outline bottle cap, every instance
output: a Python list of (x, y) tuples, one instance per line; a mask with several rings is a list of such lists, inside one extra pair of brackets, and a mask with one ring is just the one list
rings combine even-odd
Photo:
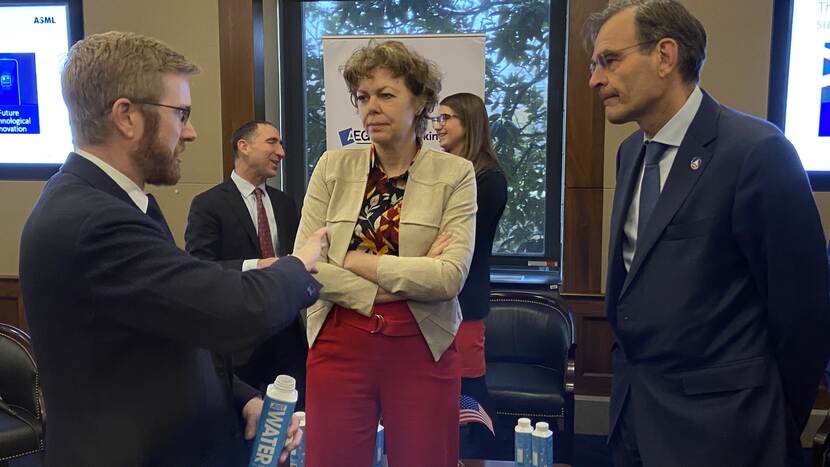
[(293, 391), (296, 387), (296, 381), (292, 376), (286, 375), (281, 374), (276, 377), (274, 384), (279, 390), (288, 391)]
[(268, 385), (266, 392), (267, 396), (272, 399), (287, 402), (296, 403), (299, 395), (295, 389), (296, 385), (296, 381), (292, 376), (280, 374), (276, 378), (274, 383)]
[(523, 427), (527, 427), (528, 429), (531, 425), (531, 420), (528, 418), (519, 418), (518, 421), (518, 426)]
[(306, 425), (306, 416), (305, 412), (301, 411), (298, 411), (293, 414), (298, 418), (300, 428), (301, 427), (305, 427)]
[(541, 433), (547, 433), (549, 430), (549, 424), (546, 422), (537, 422), (535, 426), (535, 430)]

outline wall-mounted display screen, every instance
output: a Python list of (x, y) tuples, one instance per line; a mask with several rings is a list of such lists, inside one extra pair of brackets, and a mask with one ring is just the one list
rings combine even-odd
[(772, 50), (770, 93), (770, 120), (782, 127), (786, 136), (796, 147), (805, 169), (809, 172), (814, 188), (822, 190), (830, 189), (826, 181), (830, 181), (830, 0), (778, 0), (775, 4), (775, 15)]
[(81, 26), (70, 27), (74, 16), (70, 11), (70, 2), (15, 2), (0, 1), (0, 111), (0, 179), (43, 178), (56, 170), (73, 148), (67, 109), (61, 95), (60, 70), (70, 45), (74, 42), (72, 32)]

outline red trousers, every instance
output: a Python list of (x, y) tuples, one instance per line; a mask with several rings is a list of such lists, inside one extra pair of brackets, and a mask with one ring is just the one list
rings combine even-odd
[(459, 357), (454, 343), (436, 363), (405, 302), (377, 305), (374, 317), (368, 318), (335, 305), (308, 354), (306, 405), (306, 467), (371, 467), (378, 421), (382, 416), (385, 429), (385, 446), (390, 467), (456, 467), (458, 462), (460, 369)]

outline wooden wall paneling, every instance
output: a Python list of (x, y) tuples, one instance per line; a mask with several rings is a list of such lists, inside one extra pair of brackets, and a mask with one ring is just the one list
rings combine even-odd
[(254, 95), (254, 54), (253, 5), (251, 0), (219, 0), (219, 29), (221, 96), (223, 165), (223, 177), (227, 178), (233, 169), (233, 155), (229, 143), (233, 131), (244, 123), (255, 118)]
[(568, 293), (595, 294), (601, 293), (602, 255), (603, 188), (578, 188), (566, 187), (565, 192), (565, 206), (563, 252), (563, 290)]
[(16, 277), (0, 277), (0, 322), (18, 327), (28, 332), (28, 326), (26, 322), (18, 278)]
[(584, 24), (590, 14), (604, 8), (608, 1), (596, 0), (570, 1), (568, 53), (567, 87), (566, 160), (565, 183), (567, 187), (597, 188), (603, 186), (605, 118), (603, 106), (595, 90), (588, 86), (590, 53), (584, 48), (582, 34)]
[(569, 13), (566, 127), (564, 228), (563, 245), (563, 291), (570, 293), (601, 293), (602, 233), (604, 136), (605, 130), (604, 111), (596, 92), (588, 86), (588, 66), (590, 59), (588, 52), (584, 49), (582, 37), (583, 25), (590, 14), (607, 6), (607, 0), (582, 0), (569, 2)]
[(598, 395), (605, 396), (609, 395), (612, 375), (611, 356), (610, 350), (613, 343), (613, 335), (605, 315), (604, 297), (600, 294), (562, 294), (561, 298), (571, 307), (574, 316), (577, 346), (575, 364), (576, 369), (575, 382), (575, 393), (582, 395)]

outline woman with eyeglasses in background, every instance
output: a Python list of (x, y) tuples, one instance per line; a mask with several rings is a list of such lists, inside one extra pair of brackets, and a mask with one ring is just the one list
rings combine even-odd
[[(474, 398), (487, 410), (490, 403), (485, 380), (486, 367), (484, 350), (485, 338), (484, 318), (489, 312), (490, 274), (490, 259), (495, 233), (507, 201), (507, 180), (492, 147), (487, 111), (481, 98), (471, 93), (457, 93), (444, 98), (440, 103), (438, 116), (432, 119), (442, 149), (472, 162), (476, 175), (478, 209), (476, 219), (476, 230), (474, 252), (467, 280), (458, 297), (463, 315), (463, 320), (456, 336), (456, 345), (461, 359), (462, 393)], [(483, 426), (473, 425), (470, 429), (470, 436), (461, 443), (462, 457), (477, 457), (485, 455), (490, 435)]]

